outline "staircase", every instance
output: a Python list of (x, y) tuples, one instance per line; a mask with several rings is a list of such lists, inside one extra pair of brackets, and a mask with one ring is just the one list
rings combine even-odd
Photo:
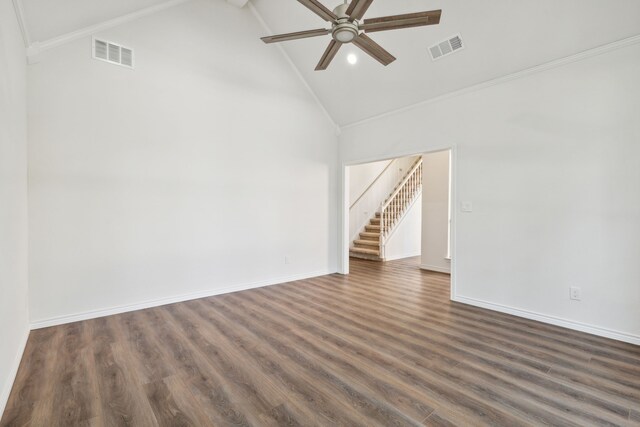
[(384, 261), (384, 250), (385, 244), (422, 191), (422, 157), (419, 157), (409, 171), (397, 185), (389, 196), (381, 205), (379, 210), (359, 234), (359, 239), (353, 240), (353, 245), (350, 249), (350, 257), (380, 261)]
[(380, 254), (380, 213), (376, 212), (375, 217), (370, 219), (370, 223), (366, 225), (364, 231), (359, 234), (360, 238), (353, 241), (353, 246), (350, 250), (350, 255), (351, 257), (381, 261)]

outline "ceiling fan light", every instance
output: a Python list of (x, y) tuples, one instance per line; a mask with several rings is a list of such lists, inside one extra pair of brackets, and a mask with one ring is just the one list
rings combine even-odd
[(334, 38), (338, 41), (342, 43), (349, 43), (353, 41), (357, 36), (357, 32), (355, 31), (350, 28), (343, 28), (345, 29), (340, 29), (335, 32), (334, 34)]

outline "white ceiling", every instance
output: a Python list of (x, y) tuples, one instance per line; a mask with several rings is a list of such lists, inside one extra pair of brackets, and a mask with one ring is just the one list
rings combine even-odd
[[(331, 36), (280, 43), (338, 125), (344, 125), (541, 64), (628, 37), (640, 34), (640, 0), (489, 0), (481, 1), (459, 0), (375, 0), (364, 18), (438, 9), (443, 9), (441, 25), (370, 34), (372, 38), (397, 57), (397, 61), (385, 68), (352, 45), (344, 46), (327, 71), (318, 72), (314, 70)], [(325, 22), (294, 0), (251, 0), (274, 34), (327, 27)], [(466, 49), (435, 62), (430, 59), (427, 47), (460, 32), (466, 45)], [(356, 52), (360, 59), (357, 65), (351, 66), (346, 62), (347, 53)], [(340, 2), (321, 0), (324, 5), (332, 9)], [(276, 49), (265, 44), (265, 49)]]
[(42, 42), (66, 34), (138, 11), (145, 8), (168, 2), (165, 0), (22, 0), (25, 17), (30, 35), (31, 42)]
[[(377, 33), (370, 36), (399, 59), (385, 68), (352, 45), (344, 45), (327, 71), (315, 72), (315, 67), (330, 40), (329, 36), (280, 43), (335, 121), (341, 126), (486, 81), (615, 41), (640, 34), (640, 0), (421, 0), (375, 0), (364, 18), (438, 9), (443, 9), (441, 25)], [(27, 24), (32, 42), (47, 40), (146, 8), (168, 2), (164, 0), (22, 0)], [(295, 0), (250, 0), (275, 34), (317, 28), (330, 26)], [(430, 58), (426, 47), (458, 33), (462, 35), (467, 48), (434, 63)], [(352, 67), (345, 61), (348, 53), (357, 53), (359, 63)], [(320, 0), (332, 10), (340, 1)], [(264, 45), (264, 49), (277, 49), (272, 45)]]

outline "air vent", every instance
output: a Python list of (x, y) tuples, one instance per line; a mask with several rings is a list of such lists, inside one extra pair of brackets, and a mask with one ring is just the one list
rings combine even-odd
[(133, 50), (112, 42), (97, 39), (93, 38), (93, 58), (96, 59), (123, 66), (130, 68), (133, 68), (134, 62)]
[(131, 49), (126, 48), (122, 47), (121, 50), (121, 65), (124, 65), (129, 67), (133, 67), (133, 53)]
[(447, 56), (455, 52), (464, 48), (464, 44), (463, 43), (460, 35), (458, 34), (448, 39), (429, 47), (429, 51), (433, 60), (437, 60), (445, 56)]
[(107, 48), (108, 44), (105, 42), (99, 40), (95, 40), (94, 47), (94, 57), (98, 59), (108, 60), (107, 53)]

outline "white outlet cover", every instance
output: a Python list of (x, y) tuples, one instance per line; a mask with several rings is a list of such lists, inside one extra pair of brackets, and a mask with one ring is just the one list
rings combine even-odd
[(571, 287), (570, 290), (570, 299), (573, 300), (580, 301), (581, 299), (581, 289), (577, 287)]
[(467, 213), (473, 212), (473, 203), (469, 201), (464, 201), (462, 202), (461, 203), (461, 211)]

